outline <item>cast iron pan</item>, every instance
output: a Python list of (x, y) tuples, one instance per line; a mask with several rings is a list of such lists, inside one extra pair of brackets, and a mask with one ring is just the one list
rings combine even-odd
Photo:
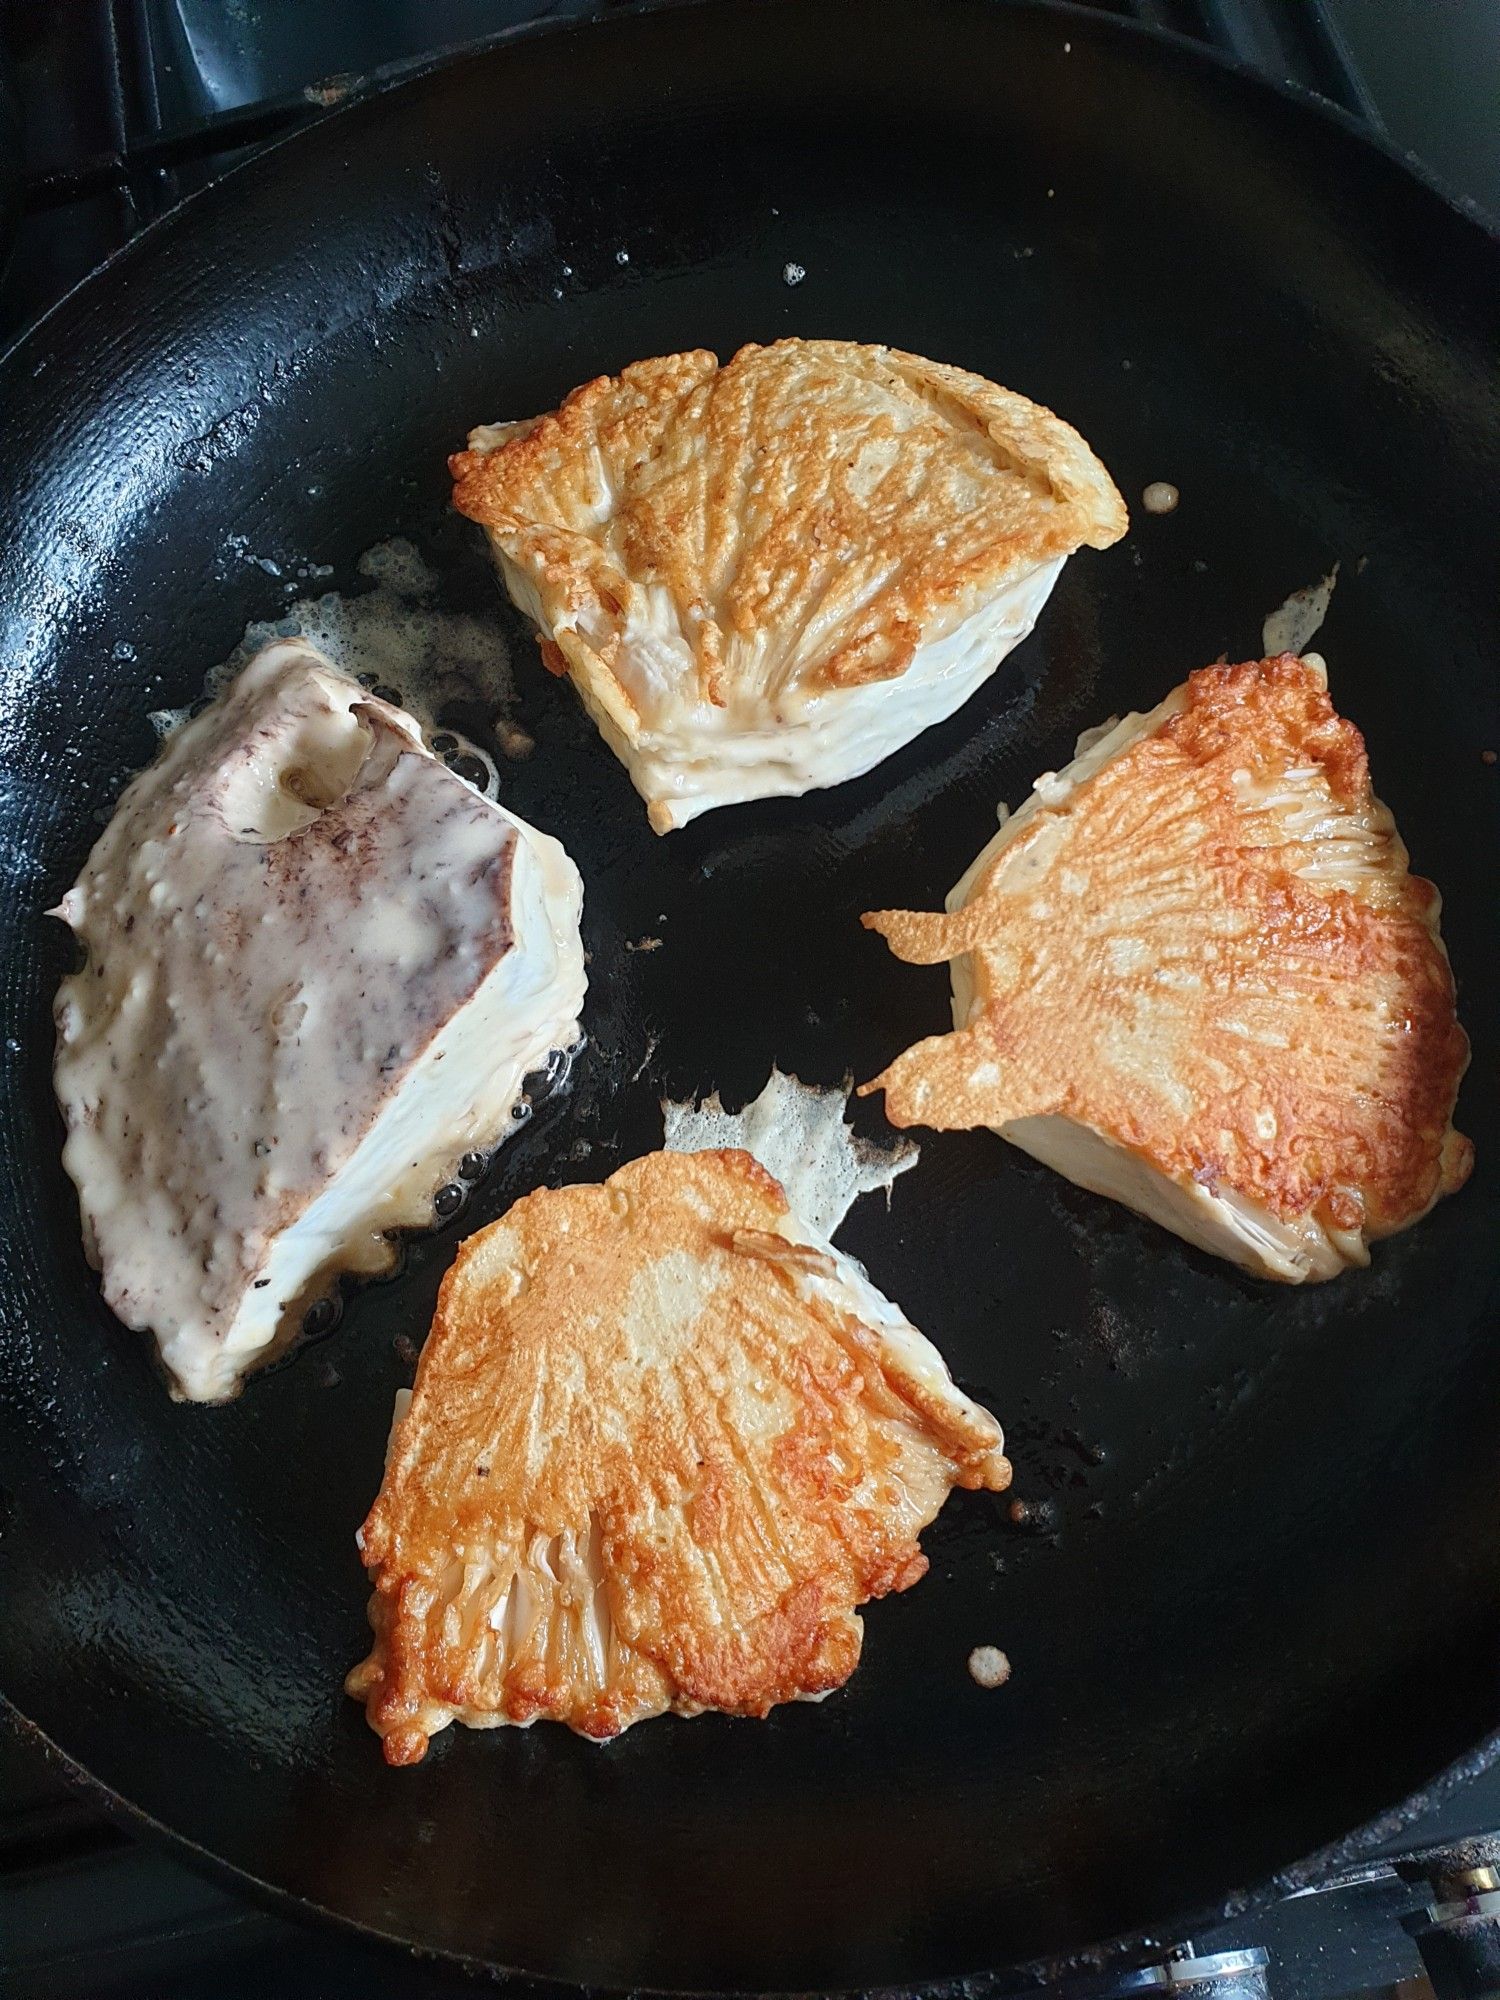
[[(0, 618), (5, 1076), (0, 1401), (0, 1687), (79, 1767), (175, 1835), (305, 1905), (438, 1951), (587, 1984), (753, 1989), (901, 1985), (1057, 1957), (1220, 1907), (1494, 1745), (1500, 1581), (1500, 1145), (1495, 1076), (1497, 746), (1500, 255), (1486, 234), (1339, 121), (1189, 52), (1076, 12), (985, 5), (733, 0), (495, 47), (347, 110), (191, 202), (70, 299), (5, 364)], [(867, 906), (934, 902), (1038, 771), (1063, 761), (1079, 728), (1158, 697), (1200, 663), (1257, 654), (1263, 613), (1339, 559), (1342, 575), (1321, 643), (1420, 869), (1437, 880), (1475, 1059), (1460, 1108), (1479, 1158), (1472, 1185), (1358, 1273), (1303, 1293), (1247, 1280), (981, 1135), (927, 1137), (920, 1168), (853, 1214), (845, 1241), (1008, 1425), (1029, 1525), (992, 1497), (958, 1496), (929, 1535), (930, 1579), (869, 1613), (865, 1661), (847, 1692), (764, 1723), (660, 1720), (601, 1750), (554, 1728), (445, 1736), (418, 1770), (389, 1772), (340, 1678), (365, 1647), (364, 1582), (351, 1539), (377, 1484), (387, 1420), (456, 1237), (538, 1184), (595, 1177), (659, 1141), (660, 1093), (755, 1091), (773, 1060), (813, 1081), (865, 1075), (947, 1016), (944, 974), (901, 967), (856, 922)], [(327, 563), (353, 589), (359, 552), (393, 533), (414, 537), (464, 603), (511, 633), (531, 761), (505, 766), (507, 802), (566, 840), (586, 877), (590, 1042), (570, 1090), (540, 1109), (456, 1226), (414, 1245), (403, 1277), (353, 1298), (337, 1331), (217, 1411), (176, 1406), (86, 1269), (50, 1091), (50, 1002), (69, 944), (42, 912), (72, 879), (125, 775), (153, 751), (147, 710), (190, 699), (251, 618), (276, 612), (283, 580), (244, 560)], [(1180, 486), (1180, 510), (1070, 564), (1036, 635), (963, 712), (857, 783), (652, 835), (623, 775), (498, 599), (474, 530), (446, 515), (445, 455), (472, 422), (549, 408), (576, 381), (645, 354), (794, 333), (883, 340), (980, 370), (1067, 413), (1133, 497), (1153, 478)], [(1010, 1652), (1012, 1684), (987, 1694), (964, 1671), (977, 1642)]]

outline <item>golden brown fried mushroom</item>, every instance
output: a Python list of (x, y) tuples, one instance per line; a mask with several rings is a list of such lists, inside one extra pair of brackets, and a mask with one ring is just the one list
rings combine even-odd
[(569, 675), (662, 833), (719, 804), (835, 784), (866, 770), (961, 704), (1031, 628), (1066, 557), (1084, 544), (1105, 548), (1126, 531), (1125, 507), (1103, 467), (1078, 434), (1047, 410), (978, 376), (884, 347), (791, 339), (742, 349), (724, 368), (704, 350), (646, 360), (577, 388), (556, 412), (526, 423), (481, 427), (452, 461), (455, 506), (486, 527), (513, 598), (538, 623), (548, 666)]
[(431, 1735), (454, 1719), (479, 1727), (552, 1718), (600, 1739), (667, 1710), (762, 1716), (777, 1702), (822, 1696), (849, 1678), (861, 1651), (860, 1602), (914, 1584), (927, 1568), (917, 1540), (955, 1484), (1001, 1490), (1010, 1480), (998, 1424), (955, 1388), (938, 1354), (845, 1258), (801, 1228), (775, 1180), (744, 1151), (650, 1154), (598, 1185), (538, 1191), (464, 1245), (444, 1283), (410, 1404), (394, 1429), (384, 1483), (360, 1536), (373, 1582), (374, 1650), (347, 1680), (394, 1764), (420, 1759)]
[(1432, 885), (1414, 876), (1390, 814), (1373, 794), (1360, 732), (1333, 711), (1321, 660), (1287, 656), (1196, 672), (1157, 708), (1084, 737), (1073, 765), (1045, 776), (952, 892), (945, 915), (882, 910), (864, 916), (909, 963), (953, 962), (955, 1031), (917, 1043), (875, 1080), (893, 1123), (952, 1129), (987, 1125), (1079, 1183), (1127, 1203), (1193, 1242), (1262, 1275), (1297, 1282), (1367, 1262), (1369, 1242), (1409, 1226), (1468, 1177), (1473, 1151), (1451, 1120), (1467, 1056)]

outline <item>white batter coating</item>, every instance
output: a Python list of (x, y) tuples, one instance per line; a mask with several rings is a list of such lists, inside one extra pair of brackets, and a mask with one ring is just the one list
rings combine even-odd
[(427, 750), (412, 719), (369, 695), (300, 639), (267, 647), (212, 707), (170, 735), (156, 763), (132, 782), (59, 914), (87, 947), (87, 963), (58, 989), (56, 1087), (68, 1129), (63, 1161), (79, 1190), (86, 1246), (110, 1305), (129, 1326), (153, 1330), (177, 1394), (196, 1400), (220, 1400), (290, 1332), (339, 1270), (381, 1271), (395, 1255), (387, 1232), (431, 1223), (433, 1194), (465, 1153), (486, 1151), (505, 1135), (525, 1076), (575, 1040), (584, 987), (578, 874), (561, 845), (473, 790)]

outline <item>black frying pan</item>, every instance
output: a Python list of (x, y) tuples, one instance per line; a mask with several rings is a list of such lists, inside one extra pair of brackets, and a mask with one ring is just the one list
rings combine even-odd
[[(1215, 1908), (1495, 1745), (1500, 1555), (1499, 1137), (1495, 1076), (1497, 715), (1500, 259), (1493, 241), (1341, 121), (1179, 47), (1077, 13), (984, 5), (791, 0), (701, 7), (492, 48), (335, 117), (190, 203), (69, 300), (6, 363), (0, 566), (5, 1096), (0, 1398), (0, 1684), (17, 1709), (109, 1790), (187, 1842), (306, 1905), (441, 1951), (585, 1983), (770, 1988), (914, 1982), (1058, 1955)], [(1360, 1272), (1304, 1293), (1252, 1283), (982, 1135), (927, 1137), (920, 1168), (853, 1214), (846, 1241), (1008, 1424), (1029, 1525), (988, 1496), (959, 1496), (929, 1535), (930, 1580), (869, 1613), (865, 1662), (846, 1693), (761, 1723), (658, 1721), (601, 1750), (553, 1728), (445, 1736), (419, 1770), (391, 1773), (339, 1680), (363, 1649), (365, 1587), (351, 1538), (377, 1483), (386, 1421), (458, 1230), (415, 1244), (402, 1278), (354, 1297), (339, 1329), (218, 1411), (171, 1405), (146, 1353), (103, 1309), (83, 1256), (50, 1093), (50, 999), (69, 947), (41, 912), (71, 880), (126, 772), (152, 752), (147, 709), (187, 699), (281, 585), (234, 553), (331, 563), (349, 588), (360, 550), (400, 531), (441, 565), (446, 591), (512, 631), (531, 762), (506, 767), (508, 802), (566, 839), (585, 873), (593, 982), (577, 1079), (514, 1142), (461, 1226), (487, 1220), (535, 1184), (597, 1174), (658, 1142), (660, 1092), (755, 1090), (773, 1059), (813, 1080), (867, 1074), (946, 1015), (945, 977), (899, 966), (855, 920), (870, 905), (931, 905), (1038, 771), (1065, 759), (1078, 728), (1156, 698), (1197, 664), (1257, 653), (1263, 612), (1340, 558), (1342, 576), (1321, 644), (1421, 870), (1438, 880), (1475, 1061), (1460, 1107), (1480, 1160), (1472, 1185)], [(635, 355), (798, 332), (884, 340), (984, 371), (1075, 420), (1133, 499), (1154, 478), (1180, 486), (1180, 510), (1069, 566), (1035, 637), (956, 718), (841, 790), (719, 814), (657, 841), (617, 766), (499, 602), (474, 530), (446, 515), (445, 455), (473, 420), (529, 413)], [(1016, 1671), (1003, 1693), (976, 1689), (964, 1661), (978, 1642), (1003, 1644)]]

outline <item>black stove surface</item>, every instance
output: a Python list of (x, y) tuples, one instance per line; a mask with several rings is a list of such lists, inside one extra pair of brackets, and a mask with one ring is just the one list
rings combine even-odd
[[(402, 65), (533, 19), (575, 19), (610, 9), (610, 0), (134, 0), (72, 0), (46, 8), (13, 0), (0, 7), (0, 45), (10, 76), (0, 78), (0, 182), (19, 113), (21, 194), (9, 210), (0, 186), (0, 229), (12, 232), (0, 293), (0, 348), (149, 221), (257, 148)], [(322, 2000), (373, 1993), (410, 2000), (471, 1989), (460, 1975), (265, 1910), (167, 1850), (118, 1828), (0, 1715), (0, 1992), (9, 2000), (217, 2000), (240, 1992)], [(1196, 37), (1279, 78), (1291, 78), (1364, 119), (1435, 172), (1462, 201), (1500, 215), (1500, 123), (1493, 79), (1500, 70), (1500, 9), (1493, 0), (1094, 0), (1101, 10)], [(1257, 1945), (1269, 1948), (1274, 2000), (1319, 2000), (1419, 1981), (1423, 1964), (1399, 1920), (1430, 1898), (1378, 1860), (1319, 1892), (1302, 1894), (1193, 1940), (1199, 1954)], [(1380, 1851), (1387, 1858), (1500, 1828), (1500, 1768), (1472, 1781), (1429, 1818), (1394, 1834)]]

